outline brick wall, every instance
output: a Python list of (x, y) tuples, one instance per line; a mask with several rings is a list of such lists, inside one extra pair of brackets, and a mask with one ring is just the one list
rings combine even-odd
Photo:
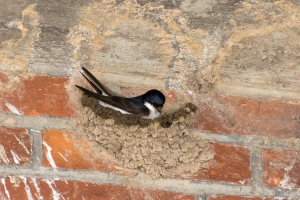
[[(3, 2), (0, 11), (0, 199), (148, 199), (235, 200), (300, 199), (300, 143), (299, 60), (300, 38), (299, 34), (300, 4), (294, 0), (262, 1), (243, 0), (215, 1), (169, 1), (127, 0), (79, 1), (31, 0), (18, 2), (11, 0)], [(86, 67), (113, 89), (126, 95), (136, 94), (151, 88), (162, 89), (168, 98), (164, 113), (180, 104), (184, 100), (194, 103), (197, 107), (196, 117), (190, 129), (192, 133), (205, 139), (207, 147), (215, 150), (214, 158), (192, 175), (178, 174), (171, 178), (154, 179), (140, 172), (134, 173), (124, 167), (115, 159), (95, 150), (98, 146), (86, 137), (78, 136), (74, 123), (81, 116), (79, 100), (82, 94), (74, 88), (74, 84), (88, 86), (78, 72), (81, 66)]]

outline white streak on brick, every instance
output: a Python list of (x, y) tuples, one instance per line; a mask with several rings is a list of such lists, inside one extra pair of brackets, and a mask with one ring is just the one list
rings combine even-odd
[(10, 195), (6, 187), (5, 178), (2, 178), (1, 181), (3, 185), (5, 190), (5, 194), (7, 195), (8, 199), (10, 199)]
[(284, 188), (288, 189), (292, 189), (296, 184), (291, 182), (292, 178), (291, 180), (290, 178), (285, 172), (284, 177), (284, 178), (280, 181), (278, 186)]
[(21, 159), (20, 158), (13, 150), (10, 150), (11, 153), (13, 157), (13, 159), (15, 163), (16, 164), (20, 164)]
[(59, 152), (58, 153), (67, 163), (68, 160)]
[(13, 113), (18, 115), (22, 115), (18, 110), (16, 107), (9, 103), (5, 103), (6, 107)]
[(16, 138), (20, 145), (22, 145), (22, 146), (28, 155), (29, 154), (31, 153), (29, 151), (23, 142), (15, 135), (13, 136)]
[(37, 183), (35, 178), (31, 178), (31, 182), (34, 186), (37, 192), (37, 195), (35, 195), (39, 198), (37, 199), (43, 199), (43, 196), (41, 196), (40, 191), (40, 189)]
[(24, 183), (24, 187), (27, 197), (28, 200), (34, 200), (29, 187), (27, 184), (27, 178), (26, 178), (22, 176), (19, 177), (21, 178), (23, 183)]
[(56, 191), (55, 189), (52, 184), (53, 184), (54, 180), (46, 180), (48, 179), (44, 180), (49, 186), (52, 191), (52, 194), (53, 200), (60, 200), (60, 196), (62, 199), (66, 199), (58, 192), (57, 193), (57, 189)]
[(193, 100), (197, 106), (198, 104), (199, 106), (199, 103), (197, 99), (197, 96), (195, 92), (191, 90), (187, 90), (188, 93), (192, 96)]
[(86, 186), (88, 186), (88, 184), (84, 181), (83, 181)]
[(294, 160), (290, 163), (291, 164), (283, 169), (286, 171), (284, 175), (284, 178), (280, 181), (278, 186), (281, 187), (289, 189), (291, 189), (297, 184), (293, 183), (294, 181), (297, 182), (294, 179), (289, 177), (288, 172), (293, 168), (296, 161)]
[(288, 172), (289, 171), (294, 167), (296, 160), (294, 160), (290, 163), (291, 164), (283, 169)]
[(9, 160), (7, 156), (3, 145), (0, 144), (0, 158), (5, 162), (3, 163), (9, 164)]
[(38, 133), (42, 133), (41, 132), (40, 130), (30, 129), (30, 130)]
[(51, 153), (52, 149), (47, 143), (43, 141), (44, 146), (48, 149), (47, 150), (46, 157), (50, 164), (53, 168), (57, 168), (57, 167)]

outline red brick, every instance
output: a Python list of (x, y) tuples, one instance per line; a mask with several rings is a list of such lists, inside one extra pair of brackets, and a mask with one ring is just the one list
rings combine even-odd
[(272, 200), (272, 198), (268, 198), (252, 197), (247, 197), (233, 196), (227, 195), (229, 196), (219, 196), (209, 197), (208, 200)]
[(270, 187), (296, 188), (300, 188), (300, 151), (282, 150), (263, 150), (264, 176), (264, 183)]
[(248, 99), (243, 97), (231, 96), (226, 96), (210, 95), (205, 97), (202, 96), (198, 98), (200, 105), (198, 111), (197, 120), (194, 127), (198, 129), (229, 134), (250, 135), (266, 136), (271, 137), (283, 138), (300, 137), (300, 101), (291, 102), (287, 102), (280, 100), (260, 101), (253, 99)]
[(30, 163), (31, 153), (31, 146), (30, 137), (28, 134), (26, 129), (20, 128), (10, 128), (2, 126), (0, 126), (0, 134), (1, 138), (0, 143), (0, 163), (11, 164), (28, 164)]
[[(118, 166), (116, 162), (109, 158), (102, 152), (93, 152), (96, 148), (94, 147), (92, 142), (84, 138), (72, 139), (72, 133), (59, 130), (49, 130), (43, 132), (44, 150), (43, 165), (47, 167), (51, 167), (49, 155), (53, 156), (52, 157), (53, 161), (57, 168), (77, 169), (96, 170), (102, 171), (113, 172), (126, 173)], [(46, 153), (50, 150), (47, 148), (47, 144), (51, 149), (50, 154), (48, 152), (48, 158)]]
[(198, 171), (198, 174), (191, 177), (193, 179), (206, 180), (220, 182), (230, 182), (238, 184), (248, 185), (251, 181), (250, 162), (250, 153), (249, 149), (243, 147), (237, 146), (230, 146), (225, 144), (211, 143), (209, 148), (214, 148), (215, 154), (214, 159), (209, 162), (207, 167), (203, 168)]
[(56, 116), (70, 116), (73, 114), (73, 110), (68, 106), (69, 102), (69, 98), (65, 88), (66, 83), (67, 85), (68, 79), (66, 78), (59, 78), (44, 76), (35, 76), (28, 79), (22, 80), (11, 90), (4, 90), (0, 91), (0, 107), (2, 111), (6, 112), (10, 112), (8, 108), (5, 105), (5, 103), (10, 103), (18, 109), (20, 113), (24, 113), (24, 115), (35, 116), (45, 115)]
[(11, 183), (9, 178), (5, 178), (1, 179), (0, 188), (0, 194), (4, 197), (8, 199), (38, 199), (44, 197), (41, 199), (67, 199), (71, 200), (82, 199), (97, 200), (95, 199), (108, 200), (115, 199), (130, 200), (151, 199), (155, 199), (159, 200), (163, 199), (182, 200), (194, 200), (194, 196), (190, 195), (177, 194), (159, 190), (143, 189), (137, 189), (129, 187), (110, 185), (99, 184), (86, 182), (82, 182), (51, 180), (37, 179), (21, 177), (16, 177), (20, 181), (19, 185)]
[(9, 80), (5, 73), (1, 72), (0, 73), (0, 82), (4, 83), (8, 83)]

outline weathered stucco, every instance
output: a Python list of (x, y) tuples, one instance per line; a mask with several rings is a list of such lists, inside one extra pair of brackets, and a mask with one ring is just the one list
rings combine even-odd
[[(29, 68), (29, 62), (31, 58), (31, 53), (34, 52), (34, 42), (38, 39), (38, 35), (40, 32), (38, 25), (38, 14), (35, 10), (35, 4), (26, 4), (23, 2), (17, 5), (12, 6), (9, 2), (5, 2), (5, 6), (1, 6), (0, 23), (0, 70), (5, 72), (8, 77), (15, 77), (11, 80), (14, 82), (18, 82), (21, 77), (27, 77), (27, 73)], [(9, 87), (9, 85), (4, 85), (0, 83), (0, 87)]]
[(272, 98), (299, 99), (299, 91), (300, 55), (299, 22), (300, 18), (298, 1), (280, 0), (276, 1), (234, 0), (220, 1), (192, 0), (176, 1), (167, 0), (159, 1), (136, 0), (69, 1), (65, 2), (40, 0), (41, 1), (6, 1), (0, 9), (0, 69), (10, 76), (16, 76), (16, 80), (28, 73), (45, 74), (55, 76), (79, 76), (73, 72), (83, 66), (93, 69), (97, 76), (102, 76), (104, 81), (113, 82), (127, 86), (147, 86), (189, 90), (195, 93), (212, 91), (220, 93), (252, 96), (256, 98)]
[[(300, 0), (4, 0), (0, 5), (0, 199), (104, 199), (189, 199), (194, 200), (235, 199), (300, 199), (300, 86), (299, 76), (300, 70), (300, 25)], [(83, 65), (111, 89), (127, 97), (140, 95), (153, 88), (161, 90), (167, 98), (160, 117), (152, 122), (135, 116), (126, 115), (101, 107), (95, 99), (90, 99), (73, 85), (78, 85), (91, 89), (79, 71)], [(183, 107), (189, 101), (196, 106)], [(145, 174), (156, 178), (170, 177), (154, 180)]]

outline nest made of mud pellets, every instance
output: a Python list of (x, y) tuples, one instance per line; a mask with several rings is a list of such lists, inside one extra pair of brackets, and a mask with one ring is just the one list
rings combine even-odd
[(188, 172), (192, 174), (197, 172), (202, 166), (214, 157), (214, 152), (205, 148), (205, 141), (191, 133), (189, 128), (194, 121), (194, 117), (197, 107), (190, 103), (185, 105), (175, 112), (163, 115), (155, 120), (146, 119), (133, 115), (125, 115), (111, 109), (99, 105), (96, 99), (84, 95), (81, 97), (82, 111), (81, 109), (82, 117), (77, 120), (76, 126), (79, 134), (85, 135), (91, 140), (96, 142), (104, 148), (112, 155), (120, 161), (120, 165), (126, 168), (139, 171), (149, 175), (153, 178), (161, 178), (172, 177), (177, 174)]

